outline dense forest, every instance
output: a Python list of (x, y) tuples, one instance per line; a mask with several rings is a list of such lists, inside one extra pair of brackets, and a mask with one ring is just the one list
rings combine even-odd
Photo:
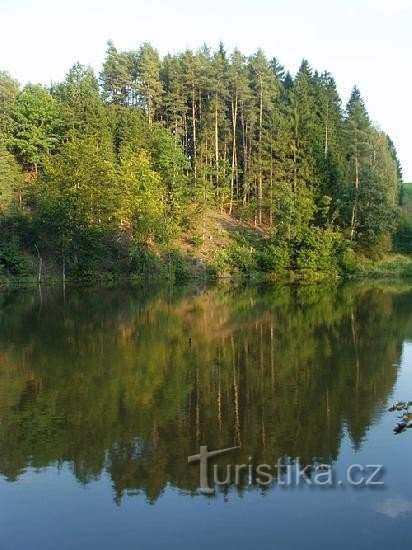
[[(184, 275), (205, 243), (204, 224), (211, 212), (237, 221), (245, 231), (236, 231), (230, 244), (216, 248), (207, 258), (207, 268), (216, 273), (231, 271), (283, 273), (296, 272), (351, 272), (359, 255), (376, 258), (390, 250), (398, 223), (402, 181), (401, 169), (392, 140), (372, 123), (357, 86), (344, 110), (333, 77), (327, 71), (319, 75), (305, 59), (294, 77), (275, 59), (268, 60), (261, 50), (246, 58), (238, 49), (229, 54), (222, 45), (213, 53), (208, 47), (163, 57), (147, 42), (134, 51), (118, 51), (110, 41), (101, 73), (97, 77), (91, 69), (75, 63), (64, 81), (47, 87), (31, 84), (21, 87), (7, 72), (0, 72), (0, 275), (61, 274), (75, 277), (99, 273), (155, 274)], [(192, 245), (188, 252), (180, 247), (183, 237)], [(403, 241), (412, 234), (407, 226)]]

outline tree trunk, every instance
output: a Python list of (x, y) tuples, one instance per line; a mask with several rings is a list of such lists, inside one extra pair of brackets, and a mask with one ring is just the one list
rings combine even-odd
[(358, 198), (360, 182), (359, 179), (359, 162), (357, 154), (355, 157), (355, 197), (353, 206), (352, 210), (351, 223), (351, 240), (353, 240), (355, 234), (356, 218), (357, 214)]
[(192, 87), (192, 126), (193, 148), (193, 158), (194, 176), (195, 182), (197, 179), (197, 146), (196, 123), (196, 105), (195, 86), (193, 82)]
[(42, 273), (43, 260), (39, 252), (39, 250), (36, 244), (35, 245), (39, 263), (38, 264), (38, 281), (39, 285), (41, 283)]
[(328, 108), (328, 104), (327, 102), (326, 111), (326, 115), (325, 134), (325, 142), (324, 153), (324, 157), (326, 160), (328, 153), (328, 122), (329, 124), (328, 117), (329, 110)]
[(248, 168), (247, 159), (248, 155), (247, 136), (247, 131), (245, 119), (243, 106), (242, 105), (241, 114), (242, 135), (243, 157), (243, 206), (246, 206), (247, 202), (247, 190)]
[(263, 84), (262, 77), (263, 76), (259, 75), (260, 85), (260, 99), (259, 122), (259, 165), (258, 188), (258, 222), (260, 226), (262, 223), (262, 213), (263, 191), (263, 179), (262, 156), (262, 150), (263, 112)]
[(230, 199), (229, 214), (232, 214), (234, 195), (235, 172), (236, 168), (236, 133), (237, 118), (238, 100), (238, 95), (236, 90), (234, 101), (232, 99), (232, 157), (231, 178)]
[(217, 194), (219, 194), (219, 150), (218, 127), (218, 101), (217, 94), (216, 92), (215, 99), (215, 122), (214, 126), (215, 152), (215, 168), (216, 182), (216, 186)]

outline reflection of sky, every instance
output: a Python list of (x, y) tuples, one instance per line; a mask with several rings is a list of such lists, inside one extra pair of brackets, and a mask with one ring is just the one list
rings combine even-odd
[(412, 400), (412, 341), (404, 341), (403, 346), (401, 364), (401, 368), (398, 380), (393, 398), (396, 401), (400, 400), (405, 401)]
[(412, 501), (401, 499), (386, 499), (378, 503), (376, 510), (381, 513), (391, 518), (395, 519), (399, 516), (405, 514), (410, 514), (412, 511)]
[[(231, 490), (226, 500), (221, 493), (210, 499), (202, 496), (191, 497), (168, 487), (154, 505), (149, 505), (143, 494), (124, 497), (121, 506), (115, 506), (110, 477), (104, 473), (98, 481), (83, 487), (75, 479), (66, 464), (59, 469), (54, 465), (37, 473), (29, 468), (17, 483), (8, 483), (0, 478), (0, 548), (10, 550), (64, 550), (97, 548), (101, 550), (152, 549), (226, 549), (247, 550), (251, 548), (288, 550), (295, 547), (307, 550), (345, 550), (350, 547), (366, 550), (386, 550), (388, 546), (395, 548), (407, 547), (411, 531), (412, 497), (412, 477), (410, 471), (410, 458), (412, 454), (412, 430), (398, 436), (392, 433), (397, 414), (384, 412), (370, 429), (360, 450), (355, 450), (349, 437), (344, 437), (336, 467), (338, 478), (343, 480), (348, 466), (352, 464), (381, 464), (385, 465), (384, 487), (375, 489), (342, 487), (332, 489), (290, 488), (274, 488), (263, 497), (256, 489), (247, 490), (242, 496)], [(404, 342), (397, 383), (390, 401), (412, 399), (412, 342)]]

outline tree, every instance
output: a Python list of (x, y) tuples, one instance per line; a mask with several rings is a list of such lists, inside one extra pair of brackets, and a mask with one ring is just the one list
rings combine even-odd
[(345, 121), (345, 132), (347, 156), (347, 185), (353, 188), (349, 195), (351, 204), (350, 219), (350, 237), (365, 249), (376, 248), (379, 242), (383, 250), (391, 245), (383, 237), (394, 231), (395, 207), (399, 191), (399, 175), (398, 166), (391, 147), (386, 135), (372, 126), (363, 100), (358, 89), (354, 87), (347, 108), (347, 117)]
[(267, 134), (267, 121), (278, 92), (278, 84), (275, 74), (271, 68), (262, 50), (259, 49), (249, 60), (251, 89), (254, 91), (254, 96), (256, 103), (255, 108), (257, 117), (257, 124), (254, 139), (254, 161), (256, 197), (257, 201), (257, 213), (256, 220), (261, 226), (263, 219), (264, 181), (265, 161), (264, 157), (265, 141)]
[(10, 140), (10, 146), (21, 163), (36, 173), (39, 165), (43, 163), (49, 154), (56, 150), (59, 140), (59, 126), (60, 122), (57, 102), (47, 90), (39, 85), (28, 84), (16, 99), (11, 110), (12, 124), (12, 134)]
[[(5, 134), (0, 152), (0, 182), (4, 205), (17, 192), (27, 224), (27, 242), (49, 248), (51, 257), (65, 260), (69, 269), (93, 263), (108, 267), (111, 258), (128, 258), (130, 246), (148, 249), (160, 241), (164, 243), (197, 220), (201, 224), (213, 209), (256, 225), (268, 239), (244, 240), (226, 256), (239, 269), (255, 269), (258, 263), (292, 269), (324, 268), (328, 262), (336, 270), (344, 251), (376, 255), (389, 248), (398, 213), (395, 202), (401, 200), (401, 168), (393, 142), (372, 124), (358, 89), (354, 88), (345, 113), (331, 73), (319, 73), (304, 59), (294, 79), (275, 57), (269, 61), (260, 49), (247, 58), (238, 49), (229, 54), (222, 43), (214, 51), (205, 44), (198, 50), (161, 56), (153, 46), (145, 42), (134, 50), (118, 51), (110, 40), (99, 81), (91, 69), (75, 63), (62, 83), (54, 84), (50, 90), (30, 84), (20, 92), (18, 85), (7, 73), (0, 72), (0, 135)], [(32, 178), (25, 175), (28, 201), (23, 195), (20, 175), (13, 158), (27, 171), (40, 172), (41, 178), (31, 186)], [(125, 260), (120, 269), (128, 269), (131, 265)], [(326, 256), (319, 251), (325, 245)]]
[(4, 141), (0, 136), (0, 210), (3, 214), (8, 212), (13, 203), (18, 202), (20, 205), (22, 201), (22, 195), (23, 177), (21, 169), (11, 153), (7, 149)]
[(319, 179), (316, 199), (319, 207), (318, 223), (325, 226), (339, 221), (342, 188), (341, 188), (344, 177), (344, 145), (341, 101), (336, 88), (336, 84), (331, 74), (325, 71), (320, 76), (316, 75), (315, 84), (317, 109), (319, 114), (318, 124), (321, 131), (317, 138), (322, 140), (316, 144), (316, 162)]
[(91, 68), (76, 64), (72, 66), (63, 82), (54, 86), (51, 91), (53, 97), (57, 100), (61, 119), (61, 130), (62, 136), (75, 132), (78, 136), (111, 134), (110, 124), (110, 118), (108, 114), (108, 109), (101, 100), (98, 81)]
[(168, 221), (166, 217), (166, 190), (158, 174), (152, 169), (150, 155), (146, 150), (134, 151), (125, 143), (120, 153), (119, 176), (121, 195), (121, 203), (120, 214), (122, 227), (129, 230), (134, 241), (146, 244), (152, 239), (162, 239), (168, 236)]
[(362, 177), (367, 170), (368, 162), (371, 153), (370, 142), (370, 134), (371, 126), (368, 114), (364, 103), (358, 88), (354, 87), (350, 98), (346, 108), (347, 117), (345, 121), (345, 130), (347, 157), (348, 162), (347, 175), (349, 181), (353, 182), (350, 202), (352, 203), (350, 218), (350, 235), (352, 241), (356, 234), (358, 221), (359, 203), (359, 196), (362, 183)]
[(234, 203), (239, 201), (241, 189), (239, 162), (240, 153), (239, 148), (239, 143), (242, 138), (241, 127), (241, 121), (243, 112), (242, 109), (249, 95), (249, 83), (246, 65), (246, 58), (236, 48), (231, 57), (228, 69), (228, 79), (230, 103), (231, 127), (231, 146), (232, 150), (231, 161), (230, 196), (229, 214), (232, 214)]
[(112, 41), (108, 41), (107, 45), (106, 58), (103, 65), (103, 69), (100, 76), (105, 97), (109, 102), (119, 105), (128, 106), (135, 104), (135, 97), (133, 83), (133, 71), (135, 70), (136, 56), (134, 52), (118, 52)]
[(6, 71), (0, 71), (0, 134), (6, 135), (10, 133), (12, 124), (11, 113), (12, 105), (20, 92), (19, 83), (14, 79)]
[(149, 125), (155, 120), (156, 114), (160, 110), (160, 106), (163, 90), (160, 78), (160, 71), (161, 65), (158, 52), (148, 43), (144, 43), (140, 48), (137, 54), (136, 66), (137, 78), (137, 82), (136, 86), (139, 94), (141, 106), (147, 114)]
[(105, 143), (101, 144), (97, 137), (71, 137), (61, 148), (58, 154), (52, 158), (48, 158), (40, 178), (35, 183), (32, 193), (36, 209), (34, 215), (34, 227), (37, 234), (39, 246), (61, 260), (64, 274), (67, 268), (80, 266), (84, 269), (91, 267), (93, 263), (107, 256), (110, 250), (105, 247), (105, 242), (118, 230), (120, 222), (119, 213), (121, 200), (113, 156), (108, 151)]

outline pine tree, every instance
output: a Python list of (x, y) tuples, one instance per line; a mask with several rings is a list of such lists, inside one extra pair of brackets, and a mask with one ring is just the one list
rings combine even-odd
[(112, 41), (108, 41), (107, 46), (106, 57), (100, 77), (105, 97), (108, 101), (114, 104), (126, 106), (133, 105), (135, 102), (133, 82), (133, 73), (135, 69), (135, 54), (132, 52), (118, 52)]
[(351, 211), (350, 216), (350, 235), (352, 241), (355, 238), (358, 227), (359, 202), (361, 186), (363, 185), (363, 176), (368, 172), (368, 168), (371, 152), (370, 139), (371, 125), (366, 108), (358, 88), (354, 86), (346, 109), (347, 117), (345, 121), (345, 132), (347, 156), (348, 163), (347, 170), (347, 176), (350, 187), (352, 182), (352, 191), (350, 194)]
[(139, 94), (141, 106), (147, 114), (149, 125), (151, 125), (156, 118), (156, 113), (159, 113), (163, 90), (160, 78), (160, 71), (161, 65), (158, 52), (148, 43), (144, 43), (140, 48), (137, 54), (136, 66), (137, 78), (137, 89)]

